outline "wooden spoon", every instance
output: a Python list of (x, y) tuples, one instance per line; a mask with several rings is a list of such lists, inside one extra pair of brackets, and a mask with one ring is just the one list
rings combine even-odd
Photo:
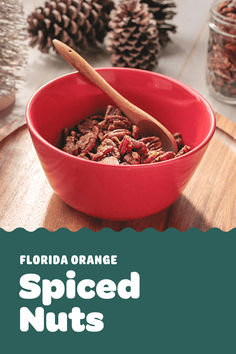
[(76, 69), (83, 75), (110, 97), (115, 104), (119, 107), (130, 120), (134, 124), (138, 126), (144, 136), (158, 136), (161, 140), (165, 151), (170, 151), (177, 152), (177, 145), (173, 136), (163, 125), (150, 115), (139, 108), (130, 102), (120, 94), (113, 88), (90, 66), (86, 60), (81, 57), (78, 53), (65, 44), (58, 40), (54, 39), (53, 43), (56, 49), (65, 60)]

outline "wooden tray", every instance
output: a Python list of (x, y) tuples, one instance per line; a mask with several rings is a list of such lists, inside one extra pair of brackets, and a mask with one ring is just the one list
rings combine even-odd
[[(229, 231), (236, 226), (236, 144), (233, 138), (235, 131), (235, 126), (232, 122), (227, 128), (227, 134), (218, 129), (215, 134), (201, 163), (182, 195), (172, 206), (160, 213), (148, 217), (127, 222), (113, 222), (96, 219), (74, 210), (68, 206), (56, 196), (47, 182), (35, 152), (26, 126), (22, 127), (3, 140), (0, 146), (0, 227), (7, 231), (11, 231), (18, 227), (22, 227), (27, 230), (32, 231), (40, 227), (44, 227), (50, 231), (54, 231), (62, 227), (75, 231), (85, 227), (97, 231), (105, 227), (109, 227), (117, 231), (130, 227), (138, 231), (151, 227), (161, 231), (171, 227), (184, 231), (192, 227), (205, 231), (210, 228), (217, 227), (224, 231)], [(225, 117), (218, 116), (218, 127), (222, 126)]]

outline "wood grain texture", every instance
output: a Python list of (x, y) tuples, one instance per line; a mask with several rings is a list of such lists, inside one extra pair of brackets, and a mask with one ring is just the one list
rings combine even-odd
[(105, 227), (109, 227), (117, 231), (129, 227), (139, 231), (149, 227), (162, 231), (169, 227), (174, 227), (181, 231), (185, 231), (191, 227), (196, 227), (204, 232), (213, 227), (217, 227), (224, 231), (228, 231), (236, 226), (236, 148), (234, 140), (220, 131), (216, 131), (207, 151), (198, 168), (181, 197), (170, 207), (162, 212), (146, 218), (125, 222), (114, 222), (96, 219), (74, 210), (68, 206), (56, 196), (47, 182), (38, 160), (26, 127), (24, 126), (13, 133), (0, 144), (0, 227), (7, 231), (11, 231), (18, 227), (22, 227), (30, 231), (43, 227), (53, 232), (61, 227), (65, 227), (72, 231), (76, 231), (84, 227), (97, 231)]
[(225, 117), (221, 115), (218, 113), (216, 113), (216, 124), (217, 128), (218, 128), (230, 136), (235, 140), (236, 140), (236, 124), (235, 124), (231, 121)]

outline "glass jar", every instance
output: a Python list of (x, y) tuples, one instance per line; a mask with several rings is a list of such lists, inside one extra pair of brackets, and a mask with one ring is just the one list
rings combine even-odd
[(211, 15), (209, 25), (209, 40), (208, 45), (207, 68), (207, 82), (211, 92), (217, 99), (226, 103), (236, 104), (236, 2), (232, 1), (216, 1), (211, 9)]

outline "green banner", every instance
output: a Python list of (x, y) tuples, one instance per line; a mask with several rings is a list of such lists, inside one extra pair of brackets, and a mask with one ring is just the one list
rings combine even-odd
[(1, 290), (1, 353), (8, 353), (83, 353), (135, 353), (140, 354), (145, 352), (165, 354), (232, 354), (236, 352), (236, 259), (235, 255), (236, 245), (235, 229), (226, 234), (214, 228), (206, 233), (193, 229), (183, 233), (171, 229), (161, 233), (151, 229), (139, 233), (129, 229), (117, 233), (107, 228), (96, 233), (86, 229), (73, 233), (63, 229), (53, 233), (40, 229), (32, 233), (19, 229), (11, 233), (0, 231), (1, 251), (0, 260), (2, 285)]

